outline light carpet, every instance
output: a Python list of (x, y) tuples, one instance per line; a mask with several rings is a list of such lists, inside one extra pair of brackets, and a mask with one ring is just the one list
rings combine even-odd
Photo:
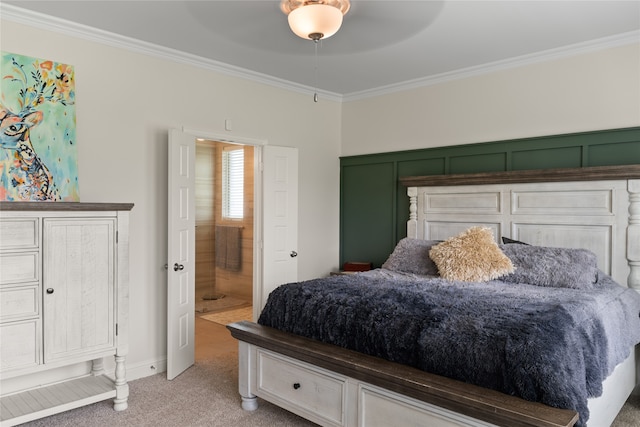
[(111, 399), (24, 424), (22, 427), (268, 427), (311, 427), (316, 425), (259, 398), (259, 409), (251, 412), (242, 410), (238, 386), (237, 355), (231, 354), (214, 359), (199, 361), (173, 380), (167, 381), (165, 372), (130, 382), (129, 409), (115, 413)]
[(253, 311), (252, 307), (244, 307), (238, 309), (228, 310), (221, 312), (214, 313), (198, 316), (202, 319), (214, 322), (223, 325), (225, 325), (243, 320), (247, 320), (251, 321), (253, 316)]
[[(242, 411), (237, 390), (237, 355), (230, 354), (214, 360), (197, 361), (196, 364), (172, 381), (167, 381), (164, 373), (147, 377), (130, 382), (130, 391), (129, 408), (121, 412), (113, 411), (111, 400), (101, 402), (25, 424), (24, 427), (174, 427), (312, 427), (317, 425), (260, 399), (258, 409), (252, 412)], [(623, 408), (611, 427), (638, 427), (640, 423), (640, 396), (634, 394)]]

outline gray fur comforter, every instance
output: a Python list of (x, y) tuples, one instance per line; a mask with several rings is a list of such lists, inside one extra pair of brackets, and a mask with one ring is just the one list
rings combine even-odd
[(640, 294), (615, 283), (609, 276), (599, 273), (597, 285), (589, 289), (552, 288), (498, 281), (483, 283), (452, 282), (436, 277), (417, 276), (379, 269), (370, 272), (347, 276), (337, 276), (283, 285), (272, 292), (259, 319), (260, 324), (365, 353), (441, 375), (556, 407), (577, 410), (581, 416), (577, 426), (584, 426), (588, 418), (587, 399), (602, 394), (602, 382), (640, 340)]

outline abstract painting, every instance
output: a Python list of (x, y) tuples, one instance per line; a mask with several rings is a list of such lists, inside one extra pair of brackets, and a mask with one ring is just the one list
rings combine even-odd
[(0, 69), (0, 201), (79, 201), (75, 104), (75, 78), (73, 66), (49, 60), (34, 58), (2, 51)]

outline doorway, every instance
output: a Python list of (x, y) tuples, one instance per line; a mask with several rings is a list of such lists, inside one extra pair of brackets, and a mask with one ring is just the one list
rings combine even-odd
[[(253, 167), (246, 169), (251, 160), (245, 161), (245, 168), (252, 179), (244, 178), (254, 197), (243, 202), (243, 206), (248, 205), (253, 227), (242, 228), (242, 232), (251, 231), (254, 239), (247, 239), (252, 245), (253, 256), (244, 257), (246, 262), (250, 261), (253, 286), (251, 286), (253, 319), (257, 318), (270, 292), (283, 283), (297, 281), (297, 251), (298, 153), (295, 147), (267, 146), (265, 141), (239, 137), (233, 141), (201, 131), (171, 129), (169, 133), (168, 160), (168, 195), (167, 284), (167, 377), (170, 381), (194, 363), (195, 323), (207, 321), (195, 315), (196, 223), (196, 140), (207, 139), (211, 141), (225, 141), (229, 145), (250, 147), (254, 160)], [(231, 222), (237, 225), (237, 218), (230, 218)]]
[[(254, 272), (253, 260), (254, 242), (254, 163), (255, 151), (253, 146), (199, 139), (196, 142), (195, 177), (195, 316), (209, 320), (224, 317), (223, 313), (241, 316), (252, 311)], [(196, 328), (202, 322), (196, 322)]]

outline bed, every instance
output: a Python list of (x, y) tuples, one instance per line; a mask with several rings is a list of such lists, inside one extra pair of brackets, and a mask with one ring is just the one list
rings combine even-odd
[[(281, 286), (272, 292), (258, 322), (240, 322), (228, 326), (233, 336), (239, 340), (239, 389), (244, 409), (255, 410), (258, 396), (324, 426), (430, 425), (437, 426), (609, 426), (637, 383), (636, 345), (640, 340), (640, 165), (624, 166), (403, 178), (410, 203), (406, 235), (380, 270), (348, 276), (337, 276)], [(477, 253), (492, 259), (490, 272), (465, 267)], [(593, 317), (599, 313), (617, 313), (612, 317)], [(426, 253), (431, 264), (424, 264)]]

